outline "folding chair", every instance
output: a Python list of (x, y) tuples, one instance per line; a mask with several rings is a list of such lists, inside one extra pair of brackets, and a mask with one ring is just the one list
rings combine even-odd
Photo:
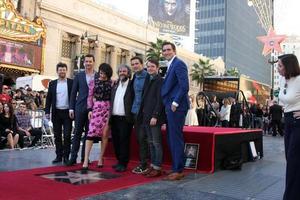
[(54, 134), (53, 130), (53, 126), (52, 122), (47, 120), (48, 119), (44, 119), (42, 129), (43, 134), (42, 135), (42, 145), (46, 147), (55, 147)]
[(41, 145), (43, 147), (54, 147), (54, 138), (53, 129), (51, 128), (48, 129), (45, 127), (47, 122), (45, 116), (45, 114), (43, 110), (40, 109), (35, 111), (30, 111), (32, 116), (31, 123), (33, 128), (38, 128), (42, 130)]

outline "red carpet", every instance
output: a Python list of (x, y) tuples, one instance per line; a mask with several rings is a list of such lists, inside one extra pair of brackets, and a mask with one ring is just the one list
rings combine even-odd
[(132, 174), (130, 170), (138, 164), (133, 162), (129, 164), (127, 172), (119, 173), (114, 172), (111, 166), (116, 162), (113, 160), (106, 159), (104, 168), (100, 169), (96, 169), (96, 164), (92, 163), (90, 169), (94, 171), (104, 172), (108, 172), (122, 176), (112, 179), (98, 181), (98, 182), (80, 185), (74, 185), (67, 183), (59, 182), (41, 177), (38, 175), (47, 174), (54, 172), (60, 172), (76, 170), (81, 168), (81, 165), (77, 165), (72, 167), (57, 166), (44, 168), (40, 168), (28, 170), (22, 170), (10, 172), (0, 172), (0, 199), (19, 200), (29, 199), (32, 200), (50, 200), (57, 199), (61, 200), (68, 199), (77, 199), (85, 196), (89, 196), (122, 189), (147, 183), (161, 179), (162, 178), (147, 178), (141, 175)]

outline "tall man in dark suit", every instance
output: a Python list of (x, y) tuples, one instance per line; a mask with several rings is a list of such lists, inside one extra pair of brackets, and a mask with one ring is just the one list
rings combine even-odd
[[(48, 94), (47, 94), (45, 110), (46, 118), (50, 120), (50, 107), (51, 109), (51, 118), (53, 125), (55, 141), (56, 151), (56, 158), (51, 163), (56, 163), (64, 161), (64, 163), (67, 163), (69, 158), (71, 144), (71, 140), (72, 120), (69, 116), (69, 104), (73, 80), (66, 77), (67, 69), (67, 65), (64, 63), (58, 63), (56, 67), (57, 73), (59, 78), (49, 83)], [(62, 129), (63, 131), (64, 138), (62, 142)]]
[(75, 117), (75, 122), (74, 137), (72, 143), (71, 157), (67, 165), (70, 166), (76, 164), (77, 156), (80, 146), (80, 141), (84, 130), (85, 134), (84, 135), (81, 156), (81, 161), (84, 162), (85, 142), (86, 135), (88, 131), (88, 118), (87, 101), (90, 81), (94, 79), (95, 73), (94, 69), (95, 59), (93, 55), (89, 54), (85, 56), (84, 61), (85, 71), (78, 73), (74, 79), (73, 84), (70, 101), (70, 107), (69, 114), (72, 119)]
[(162, 46), (162, 53), (164, 57), (168, 60), (168, 67), (166, 76), (161, 89), (161, 93), (166, 112), (167, 118), (167, 130), (169, 147), (171, 152), (172, 158), (172, 173), (168, 175), (167, 180), (179, 180), (184, 177), (182, 172), (184, 167), (184, 148), (183, 127), (185, 122), (185, 118), (189, 107), (189, 102), (188, 93), (189, 89), (188, 74), (188, 70), (186, 64), (176, 56), (176, 48), (174, 44), (169, 42), (164, 42)]
[(117, 165), (112, 165), (116, 172), (122, 172), (126, 171), (129, 160), (130, 144), (130, 139), (131, 133), (133, 126), (133, 117), (131, 111), (133, 99), (133, 95), (130, 77), (131, 77), (131, 69), (126, 65), (120, 65), (118, 68), (118, 74), (119, 78), (117, 82), (112, 89), (111, 106), (111, 116), (110, 120), (112, 139), (114, 147), (116, 157), (118, 161)]

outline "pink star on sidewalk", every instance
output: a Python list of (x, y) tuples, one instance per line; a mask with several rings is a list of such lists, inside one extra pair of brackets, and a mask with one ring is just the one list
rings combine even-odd
[(273, 28), (271, 27), (269, 30), (267, 35), (265, 36), (260, 36), (256, 38), (263, 43), (264, 43), (264, 47), (262, 53), (265, 56), (269, 54), (273, 49), (278, 52), (282, 52), (282, 50), (280, 44), (280, 43), (286, 39), (286, 36), (284, 35), (276, 35), (276, 34)]

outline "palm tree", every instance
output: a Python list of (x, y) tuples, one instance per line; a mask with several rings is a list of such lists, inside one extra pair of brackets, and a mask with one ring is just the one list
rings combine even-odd
[(146, 59), (148, 60), (150, 58), (154, 58), (160, 61), (163, 61), (164, 59), (161, 55), (162, 44), (166, 41), (158, 38), (157, 39), (156, 43), (152, 42), (150, 42), (150, 47), (146, 52)]
[(199, 84), (201, 89), (204, 81), (205, 76), (211, 76), (216, 75), (216, 70), (212, 68), (213, 64), (210, 64), (210, 60), (208, 58), (205, 62), (204, 60), (200, 58), (198, 62), (199, 63), (194, 63), (192, 66), (191, 72), (190, 76), (191, 74), (192, 81), (196, 81), (198, 86)]
[(239, 77), (240, 74), (238, 69), (236, 67), (232, 67), (232, 68), (226, 70), (226, 75), (228, 76), (232, 76)]

